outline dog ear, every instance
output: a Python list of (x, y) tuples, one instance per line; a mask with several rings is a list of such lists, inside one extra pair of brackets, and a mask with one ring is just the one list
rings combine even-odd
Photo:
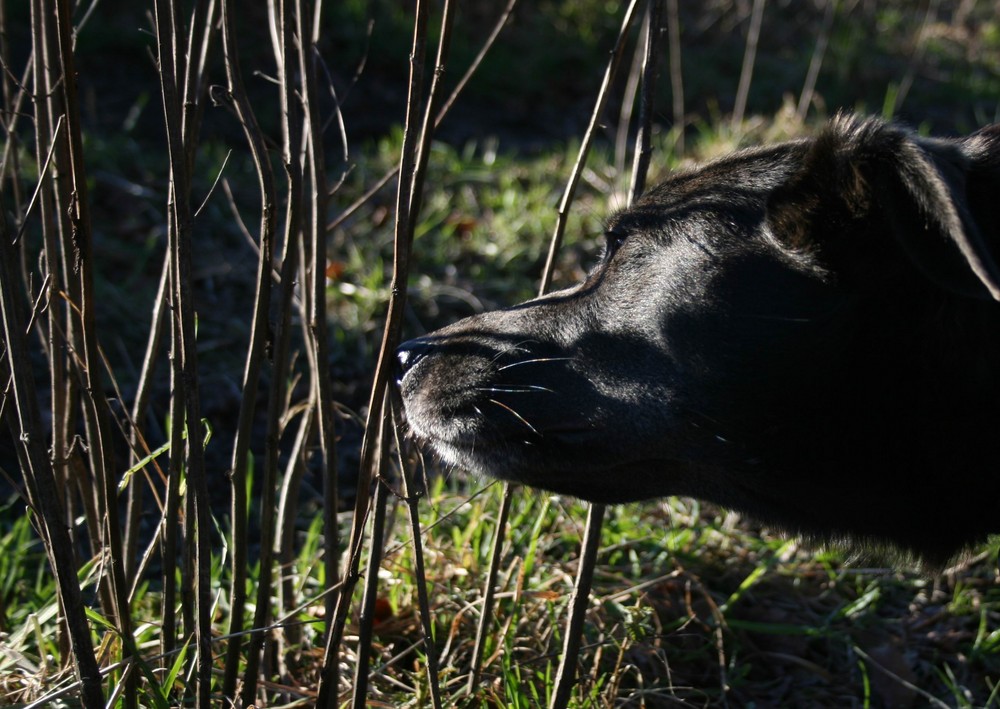
[[(967, 296), (1000, 300), (1000, 210), (994, 206), (1000, 199), (1000, 128), (987, 129), (962, 141), (925, 139), (876, 119), (861, 120), (840, 115), (806, 148), (801, 167), (768, 198), (767, 221), (773, 235), (791, 251), (816, 253), (820, 262), (837, 262), (837, 253), (860, 248), (875, 250), (884, 245), (870, 242), (872, 231), (890, 231), (911, 262), (928, 278), (949, 291)], [(857, 238), (868, 238), (870, 243), (856, 244)]]

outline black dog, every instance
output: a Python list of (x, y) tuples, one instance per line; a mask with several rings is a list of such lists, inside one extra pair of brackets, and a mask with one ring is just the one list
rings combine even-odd
[(484, 313), (404, 344), (398, 352), (401, 390), (411, 431), (450, 464), (592, 501), (612, 503), (681, 494), (710, 500), (811, 537), (902, 547), (936, 565), (1000, 528), (1000, 247), (1000, 125), (959, 140), (926, 139), (882, 121), (839, 117), (819, 137), (739, 152), (696, 170), (675, 175), (608, 222), (604, 259), (583, 284), (501, 311)]

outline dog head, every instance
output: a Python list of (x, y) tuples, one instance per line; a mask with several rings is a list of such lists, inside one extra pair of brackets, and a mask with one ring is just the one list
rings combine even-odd
[[(510, 308), (475, 316), (405, 344), (399, 350), (399, 383), (409, 425), (446, 463), (597, 502), (622, 502), (676, 494), (712, 500), (793, 529), (821, 536), (892, 542), (932, 557), (944, 557), (984, 531), (985, 520), (931, 537), (926, 515), (968, 511), (964, 497), (914, 489), (914, 476), (940, 474), (929, 466), (952, 466), (971, 484), (997, 449), (987, 425), (997, 426), (1000, 394), (1000, 271), (999, 267), (1000, 130), (988, 129), (961, 141), (928, 140), (881, 121), (838, 118), (816, 138), (739, 152), (695, 170), (673, 176), (607, 222), (605, 256), (582, 284)], [(998, 511), (994, 493), (988, 511)]]

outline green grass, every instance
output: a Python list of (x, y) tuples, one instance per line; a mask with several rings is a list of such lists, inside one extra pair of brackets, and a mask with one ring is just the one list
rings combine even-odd
[[(734, 705), (826, 706), (888, 705), (913, 692), (903, 682), (919, 687), (917, 706), (930, 695), (948, 702), (964, 696), (970, 706), (990, 706), (1000, 671), (996, 629), (1000, 600), (990, 556), (954, 575), (932, 580), (876, 568), (849, 568), (833, 553), (818, 554), (715, 508), (687, 500), (673, 499), (611, 509), (606, 523), (573, 706), (612, 706), (641, 697), (651, 706), (679, 700), (716, 705), (725, 694)], [(487, 706), (539, 706), (547, 702), (562, 641), (562, 624), (572, 585), (584, 508), (577, 502), (522, 490), (516, 497), (499, 583), (499, 602), (477, 701)], [(429, 586), (445, 693), (455, 701), (461, 696), (492, 535), (499, 486), (468, 501), (469, 491), (461, 479), (437, 477), (422, 510)], [(373, 698), (392, 706), (420, 706), (414, 698), (427, 693), (423, 664), (413, 650), (405, 663), (397, 657), (420, 641), (409, 546), (404, 536), (389, 543), (382, 591), (394, 614), (378, 626), (377, 657), (373, 664)]]
[[(929, 695), (955, 706), (996, 706), (1000, 665), (1000, 586), (996, 585), (995, 551), (956, 573), (932, 579), (875, 568), (849, 568), (832, 552), (819, 554), (706, 504), (669, 498), (661, 502), (612, 508), (605, 526), (573, 707), (603, 707), (643, 699), (649, 707), (676, 701), (717, 705), (725, 694), (732, 705), (887, 706), (913, 695), (920, 707)], [(499, 580), (497, 613), (491, 629), (483, 678), (472, 706), (541, 706), (547, 699), (562, 643), (562, 625), (572, 586), (584, 507), (573, 500), (521, 490), (516, 497)], [(462, 476), (436, 476), (421, 511), (429, 591), (445, 696), (456, 702), (462, 696), (492, 539), (499, 485), (474, 496)], [(58, 687), (66, 678), (57, 674), (54, 590), (22, 517), (0, 541), (7, 628), (0, 660), (0, 688), (10, 702)], [(412, 552), (402, 503), (392, 513), (380, 594), (392, 612), (377, 625), (371, 697), (390, 706), (418, 706), (429, 693), (421, 655)], [(295, 686), (314, 687), (321, 626), (315, 597), (324, 582), (315, 559), (320, 530), (316, 520), (303, 534), (302, 552), (286, 572), (303, 611), (283, 621), (300, 631)], [(158, 593), (147, 586), (136, 603), (137, 644), (149, 658), (156, 654)], [(175, 701), (183, 685), (168, 662), (169, 672), (146, 675), (144, 701)], [(92, 616), (96, 646), (112, 651), (117, 641), (112, 630)], [(275, 692), (271, 707), (310, 697), (308, 689)], [(222, 586), (225, 572), (216, 559), (212, 574)], [(345, 662), (351, 664), (350, 640)]]

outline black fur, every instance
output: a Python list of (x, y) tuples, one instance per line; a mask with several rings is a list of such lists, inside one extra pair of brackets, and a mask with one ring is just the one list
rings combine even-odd
[(936, 565), (1000, 528), (1000, 131), (992, 127), (961, 140), (926, 139), (883, 121), (840, 117), (816, 138), (741, 152), (668, 179), (608, 222), (608, 249), (602, 263), (581, 285), (501, 311), (483, 313), (400, 347), (400, 387), (412, 432), (450, 464), (606, 504), (679, 494), (707, 499), (810, 536), (900, 547)]

